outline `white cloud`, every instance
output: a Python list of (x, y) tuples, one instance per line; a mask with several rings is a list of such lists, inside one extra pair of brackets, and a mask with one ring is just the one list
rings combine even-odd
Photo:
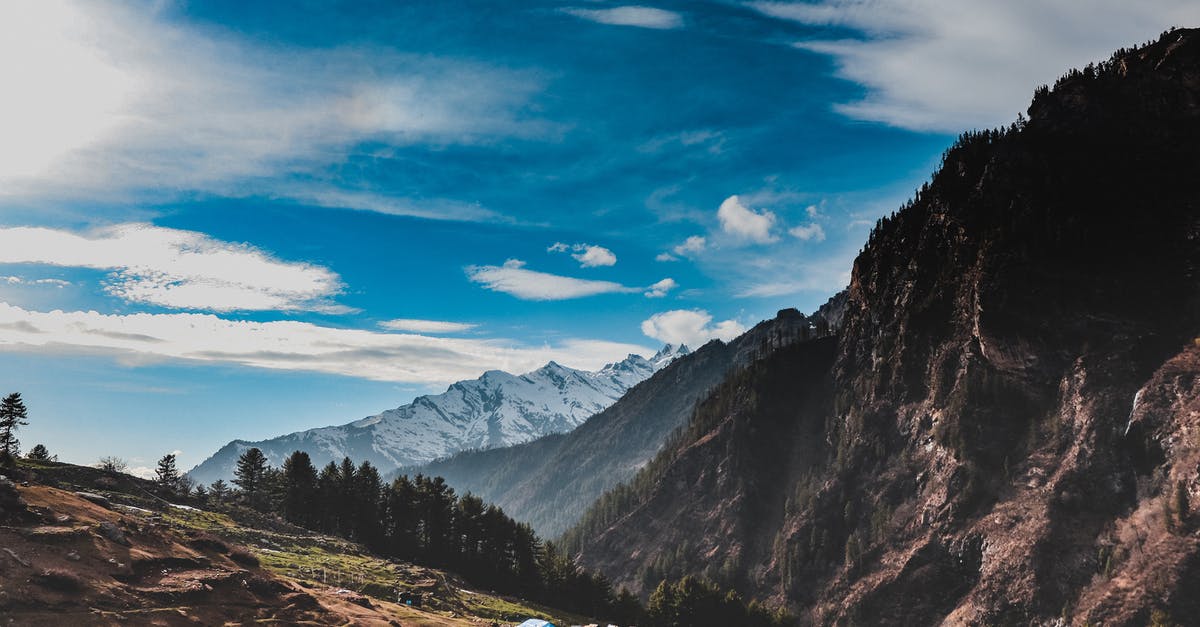
[(698, 236), (690, 236), (682, 243), (673, 248), (673, 252), (677, 255), (686, 256), (698, 253), (706, 249), (707, 241), (705, 237), (696, 235)]
[(657, 8), (633, 5), (635, 6), (622, 6), (603, 9), (567, 8), (561, 10), (573, 16), (603, 24), (630, 26), (665, 30), (682, 28), (684, 22), (682, 16), (678, 13)]
[[(349, 47), (309, 50), (253, 44), (215, 29), (191, 29), (167, 18), (168, 3), (77, 2), (70, 0), (20, 0), (0, 4), (0, 84), (6, 85), (0, 108), (0, 197), (101, 198), (190, 190), (238, 194), (255, 193), (291, 198), (295, 190), (271, 182), (274, 175), (309, 171), (342, 160), (352, 147), (368, 140), (404, 145), (423, 142), (472, 143), (510, 136), (530, 137), (547, 133), (550, 126), (521, 112), (540, 84), (533, 74), (428, 56)], [(351, 203), (361, 208), (439, 218), (444, 211), (354, 194), (325, 200), (330, 206)], [(448, 213), (451, 219), (480, 219), (480, 212), (464, 206)], [(310, 189), (298, 188), (302, 196), (322, 195)]]
[(665, 252), (656, 255), (655, 260), (659, 262), (667, 262), (676, 261), (679, 259), (672, 254)]
[(1026, 107), (1035, 87), (1052, 82), (1069, 69), (1107, 58), (1114, 50), (1153, 39), (1171, 25), (1193, 25), (1200, 22), (1200, 3), (1176, 0), (1147, 0), (1140, 2), (1097, 0), (1083, 6), (1072, 0), (1050, 0), (1043, 2), (991, 2), (984, 0), (916, 0), (908, 2), (885, 2), (877, 0), (820, 0), (816, 2), (752, 2), (751, 6), (769, 16), (817, 26), (833, 26), (858, 30), (864, 38), (799, 42), (798, 47), (834, 57), (840, 76), (867, 87), (865, 99), (838, 105), (837, 109), (848, 117), (882, 122), (914, 130), (956, 131), (1009, 124)]
[(630, 287), (616, 282), (581, 279), (550, 274), (526, 269), (524, 260), (509, 259), (501, 266), (467, 266), (466, 272), (469, 279), (490, 290), (506, 293), (521, 299), (538, 301), (563, 300), (609, 293), (631, 293), (644, 292), (647, 297), (660, 297), (675, 285), (673, 280), (667, 278), (647, 287)]
[(803, 241), (814, 241), (819, 242), (825, 240), (825, 232), (821, 225), (816, 223), (812, 223), (805, 225), (801, 225), (791, 228), (788, 232), (793, 236)]
[(677, 344), (685, 344), (693, 348), (700, 346), (712, 339), (719, 339), (723, 341), (729, 341), (745, 332), (745, 327), (735, 320), (727, 320), (712, 324), (713, 318), (706, 310), (673, 310), (655, 314), (641, 323), (641, 331), (647, 336), (662, 342)]
[(600, 246), (586, 245), (583, 251), (572, 255), (575, 260), (579, 261), (582, 267), (613, 266), (617, 261), (615, 254), (610, 250)]
[(456, 333), (468, 331), (475, 328), (477, 324), (457, 322), (414, 319), (395, 319), (381, 322), (379, 326), (388, 330), (435, 334)]
[(305, 263), (281, 261), (252, 246), (219, 241), (201, 233), (164, 228), (146, 224), (124, 224), (100, 229), (84, 234), (39, 227), (0, 228), (0, 263), (38, 264), (112, 270), (105, 282), (105, 291), (128, 301), (172, 308), (218, 311), (245, 310), (296, 310), (345, 311), (344, 307), (333, 304), (329, 299), (341, 290), (341, 281), (337, 274), (325, 268)]
[(525, 262), (511, 258), (501, 266), (469, 266), (466, 270), (468, 276), (471, 281), (482, 284), (486, 289), (506, 293), (525, 300), (562, 300), (608, 293), (628, 293), (640, 291), (640, 288), (631, 288), (615, 282), (580, 279), (524, 269)]
[(649, 298), (659, 298), (663, 297), (669, 292), (679, 286), (672, 278), (665, 278), (650, 286), (647, 290), (644, 295)]
[(739, 238), (762, 244), (774, 242), (778, 239), (771, 232), (777, 218), (772, 212), (764, 210), (760, 213), (754, 211), (743, 205), (736, 194), (723, 201), (718, 210), (717, 215), (723, 231)]
[(526, 373), (552, 360), (574, 367), (594, 370), (629, 353), (648, 354), (652, 351), (641, 346), (588, 339), (568, 339), (552, 346), (531, 347), (512, 340), (448, 338), (328, 327), (297, 321), (263, 322), (227, 319), (210, 314), (187, 313), (108, 315), (90, 311), (31, 311), (0, 302), (0, 350), (46, 353), (111, 355), (129, 366), (168, 360), (186, 360), (201, 363), (231, 364), (268, 369), (317, 372), (382, 381), (433, 384), (476, 377), (487, 368)]
[(546, 249), (550, 252), (560, 252), (575, 251), (571, 256), (584, 267), (614, 266), (617, 261), (616, 255), (610, 250), (601, 246), (588, 244), (578, 244), (568, 245), (561, 242), (557, 242)]

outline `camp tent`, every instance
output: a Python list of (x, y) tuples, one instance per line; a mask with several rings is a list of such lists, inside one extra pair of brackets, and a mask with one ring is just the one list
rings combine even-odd
[(525, 621), (516, 627), (554, 627), (556, 626), (547, 621), (538, 619), (532, 619), (532, 618)]

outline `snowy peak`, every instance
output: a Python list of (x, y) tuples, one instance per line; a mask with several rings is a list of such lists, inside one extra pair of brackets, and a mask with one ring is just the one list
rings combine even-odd
[(440, 394), (417, 397), (409, 404), (339, 426), (307, 430), (259, 442), (231, 442), (189, 473), (196, 481), (208, 483), (219, 478), (229, 481), (239, 453), (253, 446), (262, 449), (271, 464), (278, 465), (295, 450), (306, 451), (318, 466), (348, 456), (355, 460), (367, 460), (384, 471), (403, 466), (425, 463), (468, 449), (481, 449), (515, 445), (546, 435), (567, 432), (618, 400), (625, 392), (677, 358), (690, 353), (686, 347), (668, 344), (649, 359), (632, 354), (595, 372), (574, 369), (552, 361), (537, 370), (519, 375), (497, 370), (486, 371), (476, 379), (456, 382)]
[(684, 344), (675, 345), (668, 343), (653, 356), (650, 361), (655, 370), (659, 370), (678, 358), (690, 354), (691, 350)]

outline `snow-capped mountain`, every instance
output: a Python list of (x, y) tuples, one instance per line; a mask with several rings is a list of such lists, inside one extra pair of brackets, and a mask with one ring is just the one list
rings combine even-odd
[(279, 465), (295, 450), (306, 451), (318, 466), (347, 457), (358, 462), (368, 460), (385, 472), (401, 466), (425, 463), (464, 450), (509, 446), (554, 433), (567, 432), (618, 400), (626, 391), (678, 357), (689, 353), (688, 347), (668, 345), (649, 359), (635, 354), (594, 372), (577, 370), (551, 362), (537, 370), (519, 376), (492, 369), (474, 380), (455, 382), (442, 394), (417, 397), (412, 403), (344, 425), (312, 429), (257, 442), (236, 440), (226, 445), (187, 474), (200, 483), (232, 479), (237, 458), (251, 447), (261, 448), (271, 465)]

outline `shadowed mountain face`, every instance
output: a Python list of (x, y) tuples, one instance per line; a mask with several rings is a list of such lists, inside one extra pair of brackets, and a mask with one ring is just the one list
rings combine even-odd
[(262, 450), (271, 465), (279, 466), (292, 451), (306, 451), (318, 466), (347, 457), (368, 461), (385, 472), (404, 465), (428, 462), (464, 450), (509, 446), (549, 434), (567, 432), (617, 400), (631, 387), (689, 351), (686, 346), (667, 345), (648, 360), (636, 354), (594, 372), (576, 370), (551, 362), (536, 371), (520, 375), (490, 370), (475, 380), (455, 382), (442, 394), (419, 397), (409, 404), (344, 425), (312, 429), (257, 442), (232, 441), (187, 474), (200, 483), (232, 479), (238, 457), (253, 446)]
[(615, 404), (567, 434), (553, 435), (513, 447), (465, 453), (415, 468), (402, 469), (406, 472), (442, 476), (459, 491), (468, 491), (494, 502), (519, 520), (528, 521), (542, 537), (555, 537), (577, 521), (579, 516), (602, 492), (628, 479), (658, 451), (671, 433), (685, 424), (696, 403), (730, 371), (781, 348), (828, 334), (839, 322), (845, 295), (838, 295), (811, 317), (790, 309), (781, 311), (775, 319), (761, 323), (728, 344), (716, 340), (677, 360), (631, 390)]
[(585, 565), (644, 592), (661, 578), (696, 572), (787, 608), (814, 624), (1016, 624), (1068, 618), (1074, 624), (1144, 624), (1158, 619), (1190, 625), (1200, 620), (1200, 514), (1200, 337), (1200, 30), (1178, 30), (1141, 49), (1118, 52), (1111, 61), (1071, 73), (1033, 99), (1028, 120), (1003, 131), (967, 134), (947, 153), (942, 167), (910, 203), (878, 225), (854, 266), (845, 318), (836, 339), (796, 344), (771, 353), (727, 377), (701, 402), (686, 428), (630, 483), (605, 495), (563, 539)]

